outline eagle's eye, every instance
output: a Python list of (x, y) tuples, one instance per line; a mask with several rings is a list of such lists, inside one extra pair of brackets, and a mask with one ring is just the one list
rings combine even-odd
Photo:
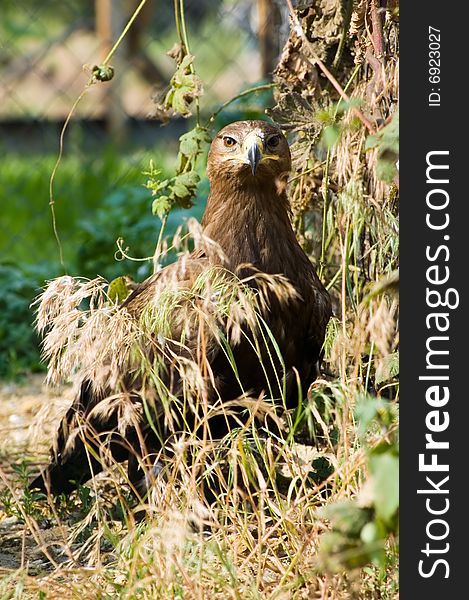
[(276, 148), (279, 144), (280, 140), (280, 136), (278, 135), (272, 135), (268, 140), (267, 145), (272, 148)]
[(229, 136), (225, 136), (224, 135), (223, 140), (225, 147), (231, 147), (235, 146), (236, 142), (237, 141), (233, 138)]

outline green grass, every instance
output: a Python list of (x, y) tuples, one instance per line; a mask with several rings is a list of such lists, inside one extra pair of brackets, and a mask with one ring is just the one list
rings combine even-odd
[[(125, 236), (129, 223), (151, 214), (150, 194), (144, 190), (145, 176), (141, 173), (147, 169), (151, 157), (165, 170), (170, 169), (173, 156), (162, 151), (118, 155), (115, 151), (109, 149), (94, 155), (79, 157), (75, 154), (62, 159), (55, 180), (54, 193), (57, 228), (63, 247), (66, 265), (73, 271), (78, 265), (77, 252), (87, 238), (85, 234), (96, 219), (96, 213), (106, 207), (110, 212), (107, 226), (110, 237)], [(0, 240), (0, 253), (2, 257), (21, 265), (48, 263), (57, 267), (59, 260), (58, 248), (54, 237), (49, 202), (49, 181), (56, 159), (56, 155), (48, 155), (24, 157), (12, 154), (4, 156), (0, 170), (0, 204), (2, 208), (3, 235)], [(116, 193), (122, 198), (118, 201), (111, 198)], [(119, 204), (119, 210), (112, 209)], [(155, 221), (155, 231), (159, 224)]]
[[(129, 275), (140, 282), (152, 272), (152, 258), (160, 227), (160, 220), (151, 213), (152, 196), (145, 186), (150, 159), (162, 170), (163, 175), (173, 170), (176, 153), (170, 147), (121, 155), (109, 148), (101, 153), (81, 156), (77, 153), (64, 156), (57, 171), (54, 188), (55, 209), (58, 232), (63, 251), (65, 267), (68, 273), (92, 278), (99, 274), (109, 280), (122, 275)], [(33, 156), (19, 156), (7, 153), (0, 166), (0, 201), (3, 233), (0, 237), (0, 284), (4, 291), (0, 300), (0, 377), (15, 378), (28, 371), (40, 369), (38, 341), (32, 327), (33, 315), (30, 305), (46, 281), (64, 272), (59, 259), (59, 249), (54, 235), (49, 200), (49, 181), (56, 159), (55, 155)], [(166, 227), (167, 234), (172, 236), (184, 219), (190, 216), (201, 217), (208, 189), (206, 183), (201, 186), (193, 208), (189, 210), (176, 210), (172, 212)], [(116, 241), (123, 237), (123, 246), (131, 257), (150, 259), (135, 261), (128, 259), (116, 260)]]

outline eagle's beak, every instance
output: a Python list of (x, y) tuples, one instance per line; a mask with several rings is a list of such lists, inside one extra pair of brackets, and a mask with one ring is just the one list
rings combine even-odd
[(247, 164), (249, 164), (251, 168), (252, 174), (255, 175), (257, 170), (258, 165), (263, 157), (264, 148), (264, 144), (262, 138), (257, 134), (253, 132), (248, 135), (244, 141), (243, 148)]

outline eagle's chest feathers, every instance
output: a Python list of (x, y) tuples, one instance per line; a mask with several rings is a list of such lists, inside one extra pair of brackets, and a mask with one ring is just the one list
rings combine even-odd
[(204, 221), (205, 233), (221, 247), (230, 268), (235, 272), (240, 266), (250, 264), (260, 271), (269, 274), (286, 276), (294, 286), (297, 281), (301, 287), (312, 271), (312, 266), (297, 242), (288, 216), (287, 199), (284, 194), (277, 194), (273, 188), (264, 190), (258, 190), (254, 193), (250, 190), (243, 190), (228, 197), (225, 194), (223, 203), (216, 203), (217, 194), (213, 194), (209, 200)]

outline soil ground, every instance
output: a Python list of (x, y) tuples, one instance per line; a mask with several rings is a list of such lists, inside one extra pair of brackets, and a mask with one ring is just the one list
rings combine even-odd
[[(71, 400), (71, 387), (51, 389), (44, 385), (44, 374), (29, 377), (20, 383), (0, 383), (0, 579), (15, 570), (28, 566), (28, 570), (32, 575), (35, 570), (42, 570), (49, 563), (40, 549), (29, 528), (16, 517), (11, 515), (2, 501), (2, 494), (8, 490), (19, 495), (23, 493), (18, 481), (18, 477), (14, 467), (28, 461), (28, 470), (35, 473), (47, 460), (49, 447), (60, 416)], [(41, 540), (48, 541), (52, 538), (60, 536), (59, 527), (40, 531)]]

